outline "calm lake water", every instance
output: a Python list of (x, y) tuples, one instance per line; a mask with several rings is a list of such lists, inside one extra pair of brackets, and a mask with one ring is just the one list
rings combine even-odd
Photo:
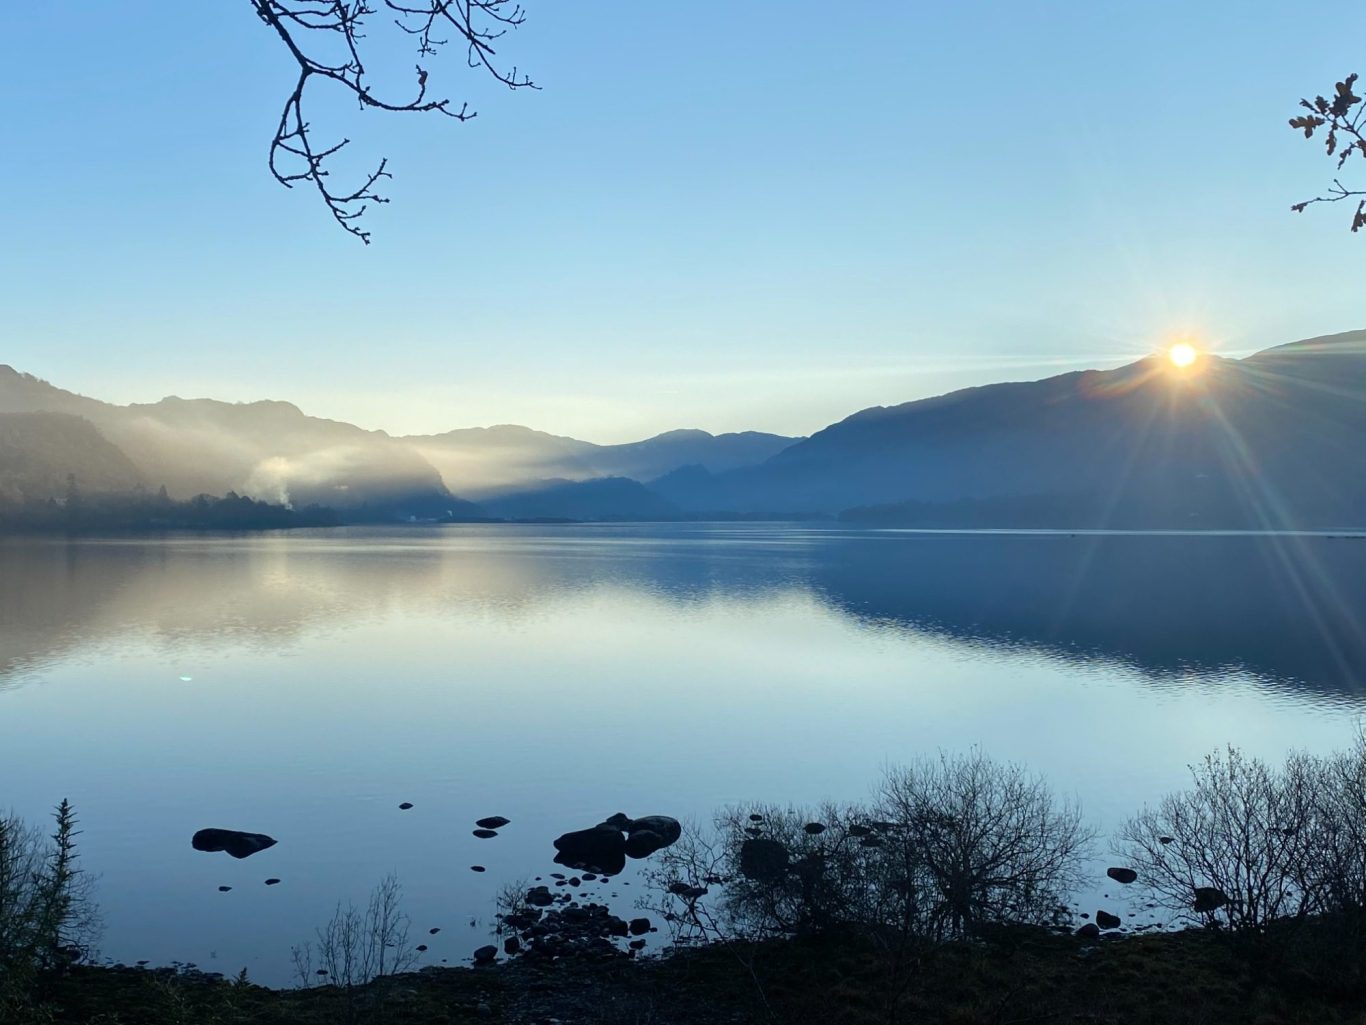
[[(1336, 537), (927, 533), (770, 525), (470, 526), (156, 539), (0, 541), (0, 803), (35, 821), (66, 796), (82, 815), (85, 863), (100, 875), (104, 954), (118, 960), (185, 961), (283, 984), (290, 951), (345, 898), (361, 902), (383, 874), (397, 872), (429, 963), (458, 962), (488, 940), (495, 892), (506, 880), (550, 872), (553, 837), (619, 812), (703, 819), (726, 802), (863, 799), (885, 764), (973, 746), (1042, 771), (1103, 829), (1185, 780), (1185, 765), (1225, 741), (1274, 759), (1294, 747), (1329, 749), (1348, 743), (1366, 705), (1366, 540)], [(269, 832), (280, 845), (242, 862), (191, 850), (190, 835), (206, 826)], [(513, 820), (493, 841), (471, 836), (475, 818), (498, 814)], [(630, 869), (607, 888), (626, 909), (642, 881)]]

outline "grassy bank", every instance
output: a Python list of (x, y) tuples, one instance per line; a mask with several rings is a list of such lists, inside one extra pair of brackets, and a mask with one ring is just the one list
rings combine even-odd
[(1362, 997), (1303, 983), (1295, 968), (1255, 968), (1225, 938), (1203, 931), (1089, 941), (1030, 929), (1005, 932), (989, 941), (941, 945), (891, 971), (894, 961), (864, 942), (831, 936), (699, 949), (657, 959), (633, 960), (623, 957), (506, 963), (495, 967), (435, 969), (387, 978), (348, 993), (334, 986), (284, 991), (171, 970), (81, 967), (44, 979), (29, 1010), (11, 1013), (9, 1025), (321, 1025), (325, 1023), (575, 1023), (605, 1025), (748, 1023), (898, 1023), (925, 1022), (992, 1025), (1056, 1022), (1119, 1025), (1195, 1025), (1199, 1023), (1341, 1023), (1366, 1021)]

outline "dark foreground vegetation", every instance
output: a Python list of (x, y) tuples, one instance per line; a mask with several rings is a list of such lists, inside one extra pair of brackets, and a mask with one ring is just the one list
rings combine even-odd
[[(95, 920), (85, 877), (75, 862), (75, 817), (63, 803), (50, 841), (12, 818), (0, 820), (0, 1021), (17, 1025), (161, 1023), (506, 1023), (943, 1022), (988, 1025), (1035, 1023), (1366, 1022), (1366, 741), (1352, 751), (1323, 756), (1296, 754), (1274, 767), (1229, 748), (1192, 767), (1191, 786), (1139, 811), (1119, 830), (1097, 870), (1097, 841), (1075, 805), (1057, 799), (1042, 779), (974, 752), (889, 770), (867, 804), (833, 804), (814, 809), (749, 805), (724, 809), (709, 827), (687, 829), (647, 855), (648, 893), (637, 906), (651, 917), (626, 922), (604, 908), (548, 886), (510, 883), (500, 900), (496, 942), (475, 955), (476, 967), (418, 970), (397, 879), (381, 882), (365, 909), (345, 905), (294, 952), (299, 987), (280, 991), (187, 969), (88, 965)], [(573, 835), (588, 879), (594, 830), (620, 835), (610, 821)], [(653, 922), (670, 942), (656, 957), (642, 955)], [(1071, 898), (1097, 891), (1099, 877), (1103, 906), (1080, 908)]]
[(74, 533), (179, 530), (245, 530), (335, 526), (342, 522), (334, 510), (316, 506), (298, 510), (230, 493), (221, 498), (203, 494), (186, 501), (171, 500), (163, 487), (158, 494), (147, 492), (83, 494), (72, 485), (64, 499), (0, 500), (0, 531), (45, 533), (58, 532)]

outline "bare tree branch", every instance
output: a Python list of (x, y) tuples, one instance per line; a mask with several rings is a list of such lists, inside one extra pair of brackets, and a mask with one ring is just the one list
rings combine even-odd
[[(468, 67), (482, 70), (510, 89), (537, 88), (515, 65), (505, 71), (497, 62), (496, 41), (526, 20), (522, 8), (512, 0), (250, 0), (258, 17), (272, 29), (299, 68), (298, 78), (283, 107), (269, 151), (269, 167), (276, 180), (290, 189), (297, 183), (310, 183), (341, 227), (368, 245), (371, 234), (358, 222), (370, 205), (389, 202), (376, 188), (383, 179), (391, 177), (385, 158), (354, 187), (336, 188), (330, 183), (327, 161), (351, 142), (346, 138), (330, 144), (316, 144), (303, 105), (313, 80), (328, 80), (354, 95), (361, 109), (411, 113), (438, 113), (462, 122), (477, 115), (468, 105), (428, 94), (428, 62), (452, 39), (464, 42)], [(381, 96), (372, 87), (365, 62), (367, 20), (380, 12), (391, 16), (396, 27), (417, 40), (414, 88), (408, 98)], [(330, 49), (336, 56), (322, 56)]]

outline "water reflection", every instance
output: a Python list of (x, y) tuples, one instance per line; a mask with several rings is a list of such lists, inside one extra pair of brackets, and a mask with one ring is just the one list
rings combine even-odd
[[(401, 878), (420, 926), (434, 929), (429, 961), (460, 960), (487, 941), (487, 918), (500, 885), (553, 872), (553, 839), (622, 811), (702, 819), (727, 801), (860, 800), (885, 763), (978, 744), (995, 758), (1023, 761), (1078, 796), (1099, 829), (1182, 780), (1185, 764), (1224, 741), (1276, 759), (1290, 746), (1333, 748), (1351, 737), (1357, 707), (1366, 542), (1326, 539), (928, 535), (754, 526), (679, 525), (658, 527), (480, 527), (147, 540), (0, 542), (0, 803), (35, 821), (62, 796), (75, 802), (108, 924), (105, 951), (123, 959), (189, 959), (272, 982), (287, 981), (288, 952), (343, 899), (361, 900), (389, 870)], [(206, 826), (258, 831), (281, 842), (243, 861), (195, 852), (187, 839)], [(471, 825), (496, 813), (512, 822), (490, 839), (471, 835)], [(631, 863), (611, 884), (628, 906), (639, 885)]]
[(668, 526), (664, 527), (460, 528), (445, 531), (345, 532), (206, 539), (0, 542), (0, 687), (19, 681), (77, 648), (90, 653), (134, 630), (171, 649), (178, 645), (279, 647), (305, 631), (346, 629), (347, 623), (418, 610), (522, 618), (604, 588), (625, 589), (684, 608), (721, 596), (739, 602), (799, 591), (860, 622), (908, 629), (1007, 653), (1025, 648), (1082, 664), (1106, 661), (1131, 667), (1157, 680), (1246, 673), (1283, 686), (1336, 695), (1357, 695), (1366, 665), (1366, 540), (1320, 536), (1179, 535), (947, 534), (739, 527)]

